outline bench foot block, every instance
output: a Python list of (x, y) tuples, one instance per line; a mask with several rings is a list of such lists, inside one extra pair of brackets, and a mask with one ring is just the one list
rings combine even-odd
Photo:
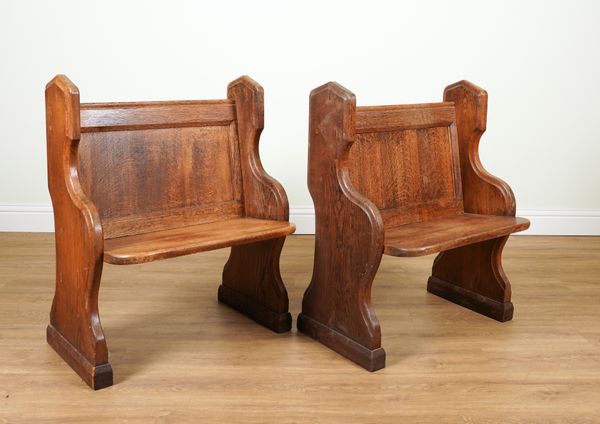
[(292, 318), (290, 312), (279, 313), (271, 310), (263, 305), (258, 303), (241, 293), (222, 284), (218, 288), (218, 298), (219, 302), (223, 303), (237, 310), (262, 325), (277, 333), (283, 333), (291, 330)]
[(373, 372), (385, 367), (386, 352), (383, 348), (370, 349), (360, 344), (341, 333), (301, 313), (298, 317), (297, 326), (299, 331), (315, 339), (329, 348), (351, 360), (367, 370)]
[(501, 302), (484, 296), (433, 276), (428, 279), (427, 291), (438, 296), (464, 307), (501, 322), (512, 320), (514, 308), (511, 301)]
[(76, 373), (94, 390), (101, 389), (113, 385), (113, 373), (111, 365), (107, 363), (97, 365), (93, 365), (65, 338), (50, 324), (47, 328), (47, 342)]

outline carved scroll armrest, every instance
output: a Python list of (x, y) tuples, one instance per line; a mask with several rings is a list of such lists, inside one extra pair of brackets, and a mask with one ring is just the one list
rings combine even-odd
[(80, 113), (79, 92), (76, 86), (64, 75), (59, 75), (47, 84), (45, 95), (46, 99), (47, 145), (48, 185), (53, 205), (55, 225), (55, 235), (58, 249), (63, 244), (71, 244), (70, 248), (76, 251), (85, 249), (87, 254), (94, 253), (94, 257), (102, 259), (103, 249), (103, 234), (100, 218), (95, 206), (87, 197), (80, 186), (77, 167), (78, 157), (78, 146), (80, 138)]
[(444, 91), (444, 101), (455, 103), (457, 129), (459, 144), (461, 172), (465, 212), (493, 215), (501, 215), (514, 216), (516, 207), (514, 194), (507, 183), (487, 172), (481, 163), (479, 155), (479, 144), (481, 136), (486, 131), (487, 107), (488, 96), (486, 91), (467, 81), (461, 81), (447, 87)]
[(244, 203), (246, 215), (257, 218), (288, 221), (289, 217), (289, 208), (287, 196), (281, 184), (267, 174), (262, 165), (259, 154), (259, 143), (260, 135), (264, 127), (264, 95), (262, 86), (247, 76), (243, 76), (228, 84), (228, 99), (236, 101), (237, 127), (239, 141), (240, 157), (242, 172)]

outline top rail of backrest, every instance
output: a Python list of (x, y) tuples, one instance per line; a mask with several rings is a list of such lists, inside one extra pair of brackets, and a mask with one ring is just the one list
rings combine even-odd
[(80, 111), (81, 132), (123, 131), (127, 130), (187, 127), (216, 126), (227, 125), (236, 120), (235, 103), (231, 100), (200, 100), (198, 101), (163, 101), (141, 102), (105, 103), (81, 103)]
[(355, 128), (357, 133), (379, 132), (451, 126), (456, 120), (454, 103), (450, 102), (442, 102), (438, 103), (413, 104), (405, 105), (365, 106), (356, 108)]

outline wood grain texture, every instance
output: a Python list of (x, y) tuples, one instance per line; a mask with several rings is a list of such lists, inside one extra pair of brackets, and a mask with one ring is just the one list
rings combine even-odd
[(81, 116), (81, 132), (117, 131), (141, 129), (147, 129), (207, 126), (228, 125), (235, 120), (235, 105), (230, 100), (211, 100), (207, 101), (178, 101), (144, 102), (104, 103), (83, 103), (80, 108)]
[(508, 184), (485, 170), (479, 158), (479, 142), (486, 129), (488, 95), (486, 91), (467, 81), (460, 81), (447, 87), (444, 91), (444, 101), (455, 103), (456, 115), (456, 123), (459, 142), (460, 162), (465, 213), (515, 216), (516, 204), (514, 195)]
[(349, 153), (354, 137), (356, 99), (353, 94), (336, 83), (328, 83), (312, 91), (310, 97), (308, 186), (315, 205), (316, 219), (316, 239), (313, 275), (309, 286), (304, 294), (302, 312), (298, 318), (298, 329), (371, 370), (381, 369), (385, 364), (385, 353), (381, 346), (381, 332), (379, 322), (371, 307), (371, 286), (382, 256), (384, 237), (384, 225), (377, 207), (353, 188), (348, 171)]
[[(79, 117), (79, 90), (66, 76), (56, 76), (46, 87), (47, 156), (48, 172), (48, 184), (54, 212), (54, 226), (56, 234), (56, 288), (51, 310), (47, 341), (80, 376), (89, 385), (95, 389), (112, 384), (112, 371), (108, 362), (108, 351), (98, 312), (98, 292), (102, 270), (103, 236), (100, 218), (95, 207), (82, 190), (77, 174), (77, 149), (80, 136)], [(102, 370), (103, 378), (97, 379), (96, 368)], [(59, 333), (62, 338), (52, 337), (53, 333)]]
[(445, 102), (443, 103), (436, 103), (405, 105), (373, 106), (364, 106), (356, 108), (356, 133), (368, 133), (386, 131), (396, 131), (410, 129), (420, 129), (436, 127), (446, 127), (455, 122), (455, 112), (453, 102)]
[[(387, 354), (387, 368), (370, 374), (314, 340), (294, 331), (278, 335), (241, 317), (237, 312), (214, 301), (214, 292), (229, 249), (138, 265), (104, 267), (101, 295), (102, 322), (109, 341), (116, 385), (96, 392), (87, 389), (51, 348), (40, 342), (54, 290), (54, 238), (50, 233), (0, 233), (0, 422), (19, 424), (193, 423), (260, 424), (270, 423), (371, 424), (597, 424), (600, 413), (600, 283), (600, 237), (561, 237), (511, 236), (503, 252), (504, 267), (515, 283), (513, 301), (518, 307), (514, 321), (501, 324), (424, 291), (422, 282), (430, 274), (432, 257), (396, 258), (384, 255), (374, 282), (372, 302), (380, 320)], [(311, 278), (314, 236), (288, 236), (281, 259), (281, 270), (289, 293), (291, 314), (298, 315), (306, 282)]]
[[(49, 186), (54, 208), (57, 252), (57, 285), (47, 336), (48, 342), (91, 387), (98, 389), (112, 384), (112, 370), (98, 314), (98, 293), (103, 260), (116, 265), (146, 262), (235, 245), (222, 279), (232, 290), (219, 290), (219, 299), (261, 323), (281, 332), (290, 329), (287, 294), (279, 273), (278, 263), (285, 236), (294, 231), (294, 226), (288, 222), (288, 205), (283, 188), (265, 173), (258, 156), (258, 131), (256, 111), (262, 111), (262, 97), (243, 94), (225, 100), (205, 101), (116, 103), (80, 105), (77, 88), (63, 75), (49, 83), (46, 93), (47, 109)], [(244, 77), (236, 81), (246, 84), (252, 80)]]
[(239, 218), (183, 227), (110, 239), (105, 241), (104, 260), (109, 263), (122, 265), (147, 262), (227, 247), (236, 246), (240, 244), (252, 243), (269, 239), (284, 237), (294, 232), (295, 227), (287, 222), (281, 221), (262, 220), (251, 218)]
[[(413, 105), (376, 106), (356, 108), (354, 94), (333, 82), (311, 92), (309, 147), (309, 188), (315, 204), (317, 227), (313, 277), (304, 297), (303, 308), (298, 320), (298, 329), (371, 371), (384, 368), (386, 355), (382, 349), (379, 325), (371, 304), (371, 286), (382, 253), (395, 256), (418, 256), (441, 252), (435, 262), (427, 287), (430, 292), (500, 321), (512, 319), (513, 306), (510, 300), (510, 285), (502, 269), (501, 254), (508, 235), (528, 228), (529, 221), (514, 217), (514, 199), (507, 185), (484, 171), (477, 153), (479, 137), (485, 126), (485, 96), (471, 84), (462, 82), (449, 87), (446, 91), (444, 102)], [(468, 189), (468, 201), (462, 199)]]
[(241, 196), (241, 180), (232, 179), (232, 175), (240, 172), (237, 158), (233, 161), (230, 152), (230, 134), (228, 126), (197, 127), (87, 133), (83, 135), (79, 150), (79, 169), (84, 190), (92, 200), (97, 208), (101, 218), (106, 238), (110, 238), (177, 227), (196, 223), (200, 214), (206, 222), (220, 220), (225, 212), (228, 217), (243, 216), (244, 212)]
[[(511, 285), (502, 267), (502, 251), (508, 237), (504, 236), (440, 253), (434, 262), (431, 276), (428, 282), (428, 291), (460, 304), (502, 322), (512, 319), (514, 306), (511, 302)], [(481, 136), (486, 129), (488, 95), (486, 91), (467, 81), (461, 81), (447, 87), (444, 92), (444, 100), (454, 102), (456, 110), (464, 204), (465, 212), (470, 213), (514, 217), (516, 206), (514, 195), (508, 184), (487, 172), (480, 162), (478, 149)]]
[(454, 126), (449, 125), (445, 127), (435, 127), (395, 131), (387, 130), (357, 134), (350, 150), (349, 172), (351, 181), (356, 190), (371, 200), (381, 212), (386, 229), (463, 211), (462, 194), (457, 140)]
[(243, 204), (235, 200), (221, 202), (177, 207), (171, 209), (153, 210), (148, 212), (125, 215), (103, 220), (102, 224), (106, 239), (166, 230), (182, 227), (207, 223), (211, 223), (243, 217)]
[[(291, 330), (291, 319), (288, 296), (280, 274), (279, 261), (285, 237), (233, 247), (223, 271), (223, 280), (218, 292), (219, 301), (239, 309), (260, 323), (277, 332), (283, 332)], [(255, 218), (287, 222), (289, 218), (289, 207), (286, 193), (281, 185), (266, 173), (260, 160), (259, 151), (259, 139), (264, 126), (264, 92), (262, 86), (246, 75), (233, 81), (227, 87), (227, 98), (235, 102), (237, 119), (236, 124), (231, 130), (236, 131), (239, 142), (239, 153), (243, 190), (245, 216)]]
[(448, 250), (514, 233), (529, 228), (529, 221), (522, 218), (469, 214), (459, 214), (446, 216), (436, 219), (386, 229), (384, 253), (393, 256), (421, 256)]
[(266, 219), (244, 218), (237, 218), (205, 224), (193, 225), (149, 233), (138, 234), (131, 236), (115, 238), (105, 241), (104, 248), (104, 261), (118, 265), (136, 264), (212, 250), (287, 236), (295, 231), (294, 225), (284, 221), (271, 221)]
[(241, 173), (243, 182), (245, 215), (249, 217), (277, 220), (288, 220), (289, 212), (289, 207), (286, 193), (281, 185), (266, 173), (262, 165), (259, 154), (259, 141), (264, 125), (264, 92), (262, 87), (248, 76), (243, 76), (230, 83), (227, 89), (227, 98), (235, 102), (237, 121), (237, 136), (239, 140), (239, 155), (241, 163)]

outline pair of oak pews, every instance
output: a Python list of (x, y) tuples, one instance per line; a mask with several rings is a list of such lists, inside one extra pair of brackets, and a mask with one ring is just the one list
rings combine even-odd
[[(56, 246), (56, 286), (46, 340), (94, 390), (112, 385), (113, 373), (98, 311), (98, 295), (103, 263), (121, 265), (142, 263), (231, 246), (217, 299), (278, 333), (292, 329), (287, 293), (279, 272), (279, 259), (286, 236), (296, 231), (288, 216), (288, 200), (282, 186), (264, 172), (257, 146), (263, 126), (263, 87), (245, 76), (229, 83), (226, 100), (125, 103), (80, 103), (78, 89), (66, 76), (57, 76), (46, 87), (48, 182), (54, 210)], [(487, 93), (464, 81), (446, 88), (444, 104), (356, 108), (354, 95), (333, 82), (312, 91), (310, 104), (309, 187), (316, 209), (316, 246), (312, 281), (304, 296), (297, 328), (371, 371), (385, 367), (379, 324), (370, 302), (371, 285), (382, 255), (416, 256), (439, 252), (428, 285), (428, 291), (503, 322), (512, 318), (509, 283), (501, 268), (501, 252), (509, 234), (527, 228), (528, 221), (514, 217), (515, 201), (509, 186), (482, 170), (476, 148), (485, 126)]]

